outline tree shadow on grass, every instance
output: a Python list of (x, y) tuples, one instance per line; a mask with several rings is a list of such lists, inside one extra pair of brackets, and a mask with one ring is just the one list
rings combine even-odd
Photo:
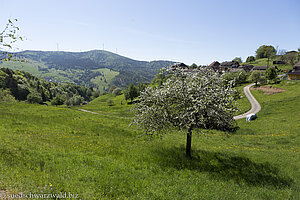
[(254, 135), (255, 133), (255, 131), (251, 129), (247, 128), (241, 128), (239, 129), (232, 134), (239, 135)]
[(178, 170), (184, 169), (195, 170), (201, 172), (206, 172), (213, 178), (227, 180), (233, 180), (238, 183), (244, 182), (250, 185), (255, 186), (272, 186), (278, 188), (289, 187), (293, 184), (293, 180), (286, 176), (284, 176), (280, 173), (278, 168), (274, 166), (269, 163), (256, 163), (245, 157), (235, 156), (218, 152), (212, 152), (203, 150), (197, 151), (193, 151), (193, 158), (189, 158), (185, 156), (184, 151), (185, 153), (185, 148), (175, 148), (170, 149), (162, 149), (156, 150), (156, 156), (157, 162), (164, 168), (174, 168)]

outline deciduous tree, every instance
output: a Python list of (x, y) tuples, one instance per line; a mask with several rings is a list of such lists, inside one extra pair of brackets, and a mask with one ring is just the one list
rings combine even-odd
[(247, 62), (251, 63), (255, 61), (255, 57), (253, 56), (248, 56), (246, 60), (246, 62)]
[(275, 68), (274, 67), (270, 67), (266, 70), (265, 77), (266, 79), (270, 81), (275, 80), (277, 77), (277, 72)]
[(235, 61), (239, 63), (242, 63), (242, 58), (240, 57), (236, 57), (231, 61)]
[(257, 84), (260, 79), (260, 72), (258, 71), (253, 71), (250, 76), (251, 77), (249, 77), (252, 82), (255, 82), (256, 86)]
[(130, 99), (131, 101), (132, 104), (133, 99), (137, 97), (138, 97), (139, 94), (138, 89), (132, 82), (126, 89), (124, 92), (124, 95), (126, 100)]
[(271, 45), (267, 46), (269, 45), (263, 45), (259, 47), (256, 52), (256, 58), (268, 58), (268, 62), (267, 66), (269, 66), (269, 60), (275, 56), (276, 54), (276, 49)]
[(148, 135), (166, 133), (171, 127), (176, 127), (182, 130), (186, 130), (187, 137), (186, 146), (186, 155), (191, 157), (191, 147), (192, 131), (195, 129), (214, 129), (226, 131), (230, 131), (237, 127), (233, 118), (233, 113), (235, 109), (234, 99), (233, 95), (235, 90), (233, 89), (231, 84), (224, 84), (223, 79), (219, 74), (207, 68), (195, 69), (191, 72), (187, 72), (186, 69), (170, 68), (168, 70), (170, 77), (160, 86), (148, 87), (142, 92), (138, 99), (138, 103), (132, 108), (135, 115), (133, 123), (145, 130)]

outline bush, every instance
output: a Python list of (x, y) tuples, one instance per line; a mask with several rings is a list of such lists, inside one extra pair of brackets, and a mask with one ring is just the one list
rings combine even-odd
[(249, 78), (250, 80), (251, 81), (255, 83), (257, 86), (258, 81), (260, 80), (260, 76), (261, 76), (259, 71), (253, 71), (250, 76)]
[(51, 102), (51, 105), (63, 105), (65, 101), (62, 97), (58, 96), (56, 96), (56, 98), (55, 96)]
[(228, 82), (234, 80), (234, 86), (241, 84), (246, 82), (247, 79), (247, 75), (245, 71), (241, 71), (239, 72), (230, 72), (224, 75), (224, 80), (225, 84), (226, 84), (230, 83)]
[(108, 106), (113, 106), (114, 105), (114, 101), (110, 99), (109, 98), (106, 102)]
[(100, 95), (98, 91), (93, 91), (92, 94), (94, 100), (96, 98), (99, 97), (99, 95)]
[(79, 104), (83, 103), (84, 100), (83, 97), (82, 97), (78, 95), (74, 95), (74, 96), (66, 100), (65, 103), (67, 106), (72, 106), (81, 105)]
[(27, 95), (27, 101), (30, 103), (40, 103), (38, 104), (43, 103), (43, 101), (41, 95), (38, 93), (31, 93)]
[(262, 86), (263, 85), (267, 83), (267, 81), (265, 77), (263, 76), (261, 76), (259, 82)]
[(10, 91), (8, 90), (0, 89), (0, 101), (9, 102), (14, 102), (16, 101), (14, 97), (15, 96), (12, 96)]

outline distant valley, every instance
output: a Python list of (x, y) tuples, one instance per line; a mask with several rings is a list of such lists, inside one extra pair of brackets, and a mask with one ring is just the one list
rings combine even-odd
[(110, 86), (115, 85), (120, 88), (124, 88), (131, 83), (146, 82), (150, 82), (159, 69), (173, 64), (176, 62), (168, 61), (153, 61), (149, 62), (145, 61), (138, 61), (106, 51), (100, 50), (91, 50), (93, 51), (81, 52), (46, 51), (25, 51), (14, 53), (14, 57), (25, 58), (26, 62), (9, 61), (1, 63), (0, 67), (6, 67), (15, 70), (17, 69), (32, 73), (32, 74), (49, 81), (58, 82), (67, 82), (74, 83), (91, 88), (95, 88), (102, 92), (108, 90)]

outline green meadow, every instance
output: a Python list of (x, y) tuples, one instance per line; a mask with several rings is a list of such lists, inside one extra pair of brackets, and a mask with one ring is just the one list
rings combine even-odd
[(107, 68), (102, 68), (104, 69), (91, 70), (95, 72), (100, 72), (104, 75), (102, 76), (98, 76), (92, 79), (91, 78), (91, 82), (99, 86), (99, 90), (102, 92), (104, 92), (104, 90), (109, 88), (110, 86), (111, 81), (112, 83), (113, 78), (119, 74), (119, 72), (115, 71), (112, 70)]
[[(231, 134), (218, 131), (201, 131), (193, 133), (192, 144), (192, 159), (185, 157), (185, 148), (186, 136), (184, 132), (173, 131), (162, 137), (152, 137), (142, 136), (143, 132), (135, 127), (130, 126), (132, 115), (129, 111), (131, 106), (126, 104), (123, 96), (103, 95), (85, 106), (69, 108), (21, 103), (12, 103), (0, 102), (0, 190), (7, 189), (11, 194), (30, 193), (49, 193), (56, 194), (62, 192), (77, 194), (82, 199), (227, 199), (299, 199), (300, 193), (300, 82), (286, 81), (272, 87), (284, 88), (286, 92), (270, 95), (266, 95), (256, 90), (252, 92), (262, 106), (262, 110), (258, 113), (258, 119), (247, 123), (244, 118), (237, 122), (240, 128), (236, 133)], [(238, 101), (241, 111), (247, 111), (250, 107), (249, 102), (243, 98)], [(99, 113), (93, 114), (77, 110), (83, 109)], [(108, 100), (113, 100), (113, 106), (108, 105)]]

